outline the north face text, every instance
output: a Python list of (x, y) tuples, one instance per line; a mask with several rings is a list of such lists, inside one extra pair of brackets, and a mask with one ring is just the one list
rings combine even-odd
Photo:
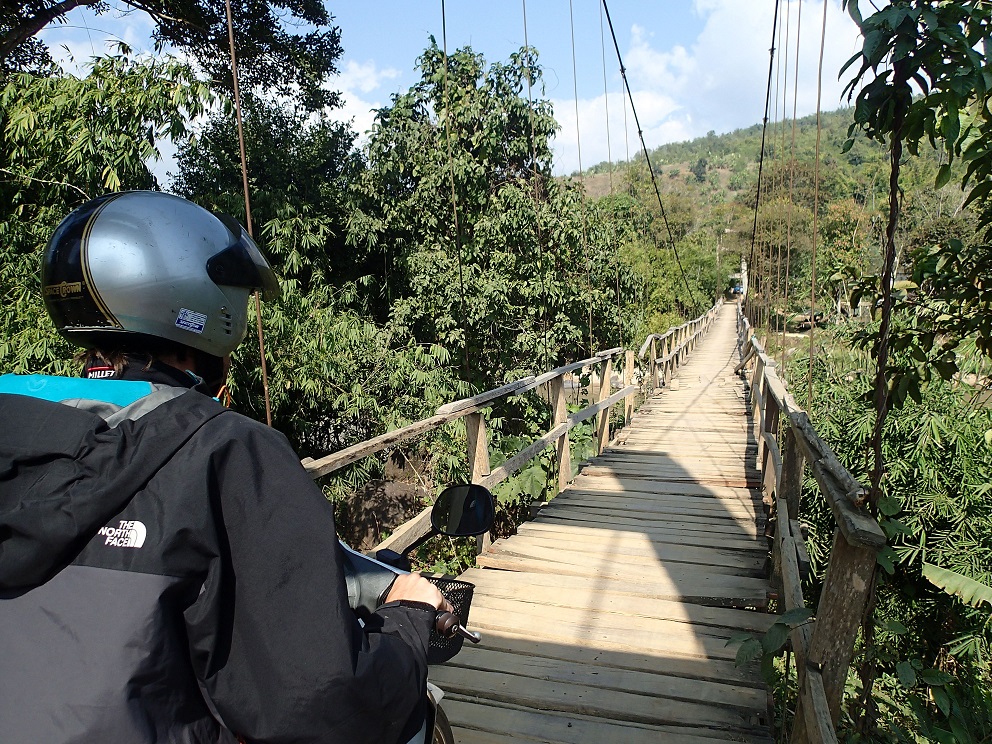
[(141, 548), (146, 538), (146, 527), (142, 522), (135, 520), (121, 520), (118, 527), (102, 527), (98, 534), (106, 537), (105, 545), (119, 547)]

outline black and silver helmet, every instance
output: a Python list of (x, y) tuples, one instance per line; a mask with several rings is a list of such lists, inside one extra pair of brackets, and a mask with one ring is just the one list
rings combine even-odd
[(101, 346), (118, 334), (134, 334), (166, 340), (221, 357), (233, 351), (243, 339), (247, 326), (247, 301), (252, 290), (262, 290), (266, 298), (278, 297), (279, 285), (274, 273), (254, 242), (233, 218), (216, 215), (182, 198), (158, 192), (136, 191), (107, 195), (84, 204), (65, 218), (56, 230), (45, 251), (42, 268), (42, 282), (45, 305), (59, 332), (71, 342), (84, 347)]

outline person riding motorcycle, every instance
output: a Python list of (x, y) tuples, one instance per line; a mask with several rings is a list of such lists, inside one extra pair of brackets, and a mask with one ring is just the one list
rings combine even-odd
[(399, 576), (378, 610), (360, 623), (348, 605), (341, 550), (335, 536), (332, 507), (307, 475), (283, 434), (225, 408), (214, 399), (226, 380), (229, 356), (246, 335), (248, 295), (254, 290), (277, 295), (279, 283), (259, 249), (237, 222), (177, 197), (157, 192), (126, 192), (100, 197), (76, 209), (58, 226), (43, 256), (42, 289), (48, 312), (62, 336), (85, 349), (82, 376), (0, 375), (0, 701), (0, 738), (7, 744), (186, 742), (404, 742), (423, 725), (429, 632), (444, 600), (432, 583), (416, 575)]

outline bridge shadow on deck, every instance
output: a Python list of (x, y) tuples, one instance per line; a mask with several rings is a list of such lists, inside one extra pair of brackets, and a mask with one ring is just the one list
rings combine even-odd
[(768, 589), (756, 442), (745, 402), (745, 383), (732, 375), (735, 364), (733, 305), (725, 310), (668, 390), (646, 402), (612, 448), (585, 465), (572, 484), (512, 537), (497, 542), (464, 577), (477, 585), (470, 624), (483, 633), (483, 644), (464, 651), (431, 676), (447, 692), (443, 705), (462, 744), (499, 744), (510, 741), (552, 742), (557, 744), (738, 741), (770, 742), (768, 695), (755, 667), (737, 668), (728, 639), (740, 631), (763, 632), (774, 619), (764, 613)]

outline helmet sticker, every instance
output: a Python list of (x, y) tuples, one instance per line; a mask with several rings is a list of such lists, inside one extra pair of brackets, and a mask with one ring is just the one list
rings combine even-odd
[(83, 291), (83, 286), (82, 282), (74, 282), (62, 281), (61, 283), (43, 286), (44, 297), (55, 297), (63, 299), (71, 295), (81, 294)]
[(110, 366), (91, 366), (86, 369), (84, 374), (87, 379), (108, 379), (116, 376), (116, 371), (114, 367)]
[(203, 334), (207, 319), (206, 315), (182, 307), (175, 322), (175, 326), (184, 330), (199, 334)]

